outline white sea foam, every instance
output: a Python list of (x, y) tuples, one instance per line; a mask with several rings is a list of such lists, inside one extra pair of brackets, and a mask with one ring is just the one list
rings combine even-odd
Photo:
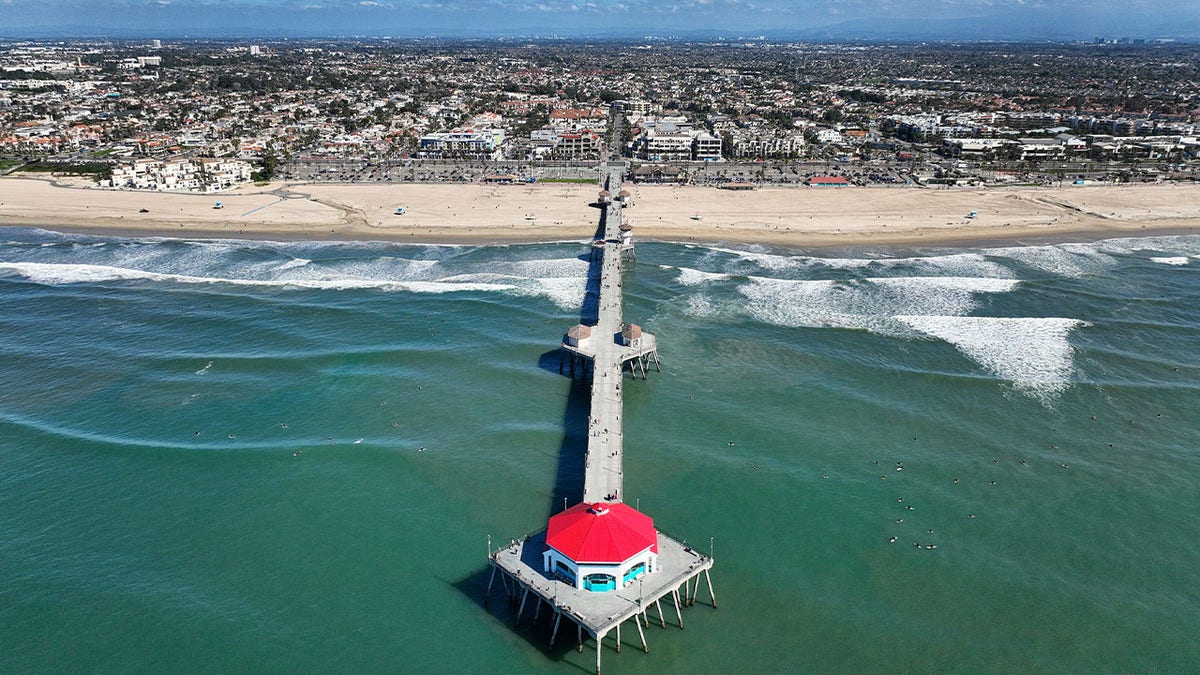
[(586, 277), (559, 277), (531, 278), (510, 274), (488, 273), (467, 273), (436, 279), (437, 284), (480, 284), (496, 289), (512, 290), (522, 295), (545, 297), (564, 309), (577, 309), (585, 294), (587, 281)]
[(507, 291), (517, 290), (514, 286), (502, 284), (476, 283), (466, 282), (421, 281), (410, 281), (406, 282), (396, 282), (377, 287), (386, 290), (402, 290), (417, 293), (442, 293), (479, 291), (484, 292)]
[(1189, 255), (1196, 256), (1200, 255), (1200, 237), (1193, 235), (1168, 235), (1166, 236), (1121, 238), (1096, 242), (1095, 246), (1103, 252), (1117, 255), (1151, 251), (1174, 255)]
[(1010, 318), (943, 316), (902, 316), (894, 317), (922, 334), (947, 341), (995, 376), (1009, 381), (1018, 389), (1044, 399), (1052, 397), (1067, 388), (1073, 369), (1073, 353), (1068, 338), (1072, 329), (1088, 324), (1077, 319), (1059, 318)]
[(977, 306), (973, 294), (1008, 292), (1017, 286), (1018, 280), (963, 277), (890, 277), (845, 281), (817, 280), (787, 280), (751, 277), (749, 282), (738, 289), (749, 301), (746, 309), (758, 320), (790, 327), (832, 327), (865, 329), (886, 334), (909, 334), (908, 330), (892, 318), (898, 314), (927, 315), (964, 315)]
[(284, 262), (274, 267), (275, 271), (283, 271), (303, 267), (308, 265), (313, 262), (309, 259), (299, 258), (294, 258)]
[(728, 254), (740, 259), (750, 261), (767, 270), (779, 270), (793, 268), (800, 266), (799, 260), (801, 256), (780, 255), (750, 250), (743, 250), (704, 246), (706, 250), (714, 252)]
[(865, 280), (871, 283), (883, 286), (919, 292), (936, 291), (978, 293), (999, 293), (1012, 291), (1018, 284), (1020, 280), (1008, 278), (943, 277), (880, 277)]
[(678, 283), (685, 286), (694, 286), (721, 280), (729, 279), (730, 275), (721, 273), (707, 272), (685, 267), (676, 268), (679, 273), (677, 280)]
[(685, 311), (687, 316), (695, 318), (704, 318), (714, 316), (717, 312), (712, 302), (707, 295), (700, 293), (689, 296), (687, 300), (687, 307)]
[(586, 277), (553, 277), (534, 279), (535, 285), (532, 289), (532, 293), (549, 299), (561, 308), (566, 309), (578, 309), (584, 297), (586, 290)]
[(1190, 236), (1162, 236), (1110, 239), (1087, 244), (1082, 243), (988, 249), (987, 255), (1011, 259), (1030, 267), (1061, 276), (1074, 277), (1103, 272), (1117, 266), (1119, 257), (1132, 256), (1141, 258), (1148, 257), (1150, 261), (1160, 264), (1185, 265), (1187, 256), (1200, 257), (1200, 237)]
[[(325, 260), (298, 257), (285, 260), (230, 262), (245, 242), (201, 242), (183, 247), (148, 246), (142, 243), (129, 242), (104, 250), (104, 255), (84, 263), (0, 262), (0, 271), (18, 274), (38, 283), (53, 284), (93, 283), (111, 281), (144, 281), (189, 284), (226, 284), (239, 286), (336, 290), (367, 289), (429, 293), (468, 291), (501, 291), (544, 297), (566, 309), (577, 308), (586, 290), (588, 263), (575, 257), (508, 261), (482, 261), (446, 263), (440, 261), (389, 256)], [(462, 274), (447, 274), (448, 268), (463, 270)]]
[(522, 260), (507, 262), (500, 262), (489, 264), (489, 268), (493, 270), (529, 278), (554, 278), (571, 277), (586, 278), (589, 267), (588, 261), (573, 257), (566, 258)]
[(848, 305), (833, 295), (840, 282), (825, 280), (783, 280), (752, 277), (748, 283), (737, 288), (749, 301), (747, 308), (750, 314), (760, 321), (790, 327), (865, 327), (864, 322), (855, 314), (848, 312)]
[(980, 253), (958, 253), (952, 254), (894, 258), (811, 258), (813, 262), (837, 269), (862, 269), (876, 274), (900, 271), (907, 275), (1004, 278), (1012, 276), (1012, 271), (1005, 266), (990, 260)]
[(197, 276), (180, 274), (171, 274), (100, 265), (29, 263), (0, 263), (0, 270), (17, 274), (38, 283), (57, 285), (137, 280), (191, 284), (224, 284), (255, 287), (298, 288), (331, 290), (371, 289), (388, 290), (400, 290), (423, 293), (438, 293), (468, 291), (496, 291), (513, 290), (515, 286), (510, 284), (469, 281), (436, 280), (426, 281), (400, 281), (327, 275), (319, 278), (265, 279), (253, 279)]
[(1076, 277), (1103, 272), (1118, 265), (1116, 258), (1103, 251), (1096, 244), (1058, 244), (1056, 245), (995, 248), (987, 251), (988, 255), (1014, 260), (1023, 265), (1055, 275), (1067, 277)]
[(781, 255), (752, 250), (743, 250), (708, 246), (709, 251), (731, 255), (737, 259), (754, 263), (764, 270), (778, 271), (782, 270), (819, 268), (853, 270), (867, 270), (875, 274), (885, 274), (898, 271), (908, 275), (933, 276), (940, 275), (951, 276), (1008, 277), (1013, 274), (1006, 266), (991, 260), (981, 253), (955, 253), (951, 254), (892, 258), (888, 257), (872, 258), (831, 258), (800, 255)]
[(397, 258), (391, 258), (390, 261), (402, 263), (405, 273), (412, 275), (426, 275), (431, 274), (439, 267), (440, 262), (436, 260)]

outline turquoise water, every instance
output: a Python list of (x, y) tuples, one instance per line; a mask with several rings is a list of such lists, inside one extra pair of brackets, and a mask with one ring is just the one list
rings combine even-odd
[[(501, 541), (541, 527), (562, 497), (579, 493), (586, 390), (557, 373), (556, 342), (579, 315), (588, 270), (580, 243), (463, 247), (95, 238), (10, 228), (0, 240), (0, 670), (456, 672), (591, 670), (595, 655), (564, 643), (547, 652), (548, 622), (514, 628), (503, 601), (481, 608), (487, 535)], [(651, 653), (606, 651), (605, 672), (854, 671), (1190, 671), (1200, 657), (1200, 496), (1200, 236), (987, 249), (798, 251), (643, 243), (626, 278), (626, 315), (659, 336), (664, 372), (626, 386), (626, 494), (672, 535), (715, 548), (713, 579), (721, 607), (687, 609), (687, 631), (650, 629)]]

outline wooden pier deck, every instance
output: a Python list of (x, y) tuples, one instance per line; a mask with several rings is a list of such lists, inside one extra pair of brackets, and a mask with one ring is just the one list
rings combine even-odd
[[(575, 624), (578, 649), (582, 652), (585, 635), (594, 639), (596, 646), (596, 673), (600, 674), (604, 639), (614, 633), (616, 653), (621, 651), (621, 625), (632, 620), (637, 631), (643, 652), (650, 652), (644, 629), (651, 627), (651, 615), (663, 630), (670, 622), (684, 630), (682, 608), (694, 605), (700, 593), (703, 579), (711, 606), (717, 606), (709, 572), (713, 562), (712, 558), (664, 534), (659, 534), (658, 570), (639, 579), (638, 583), (606, 593), (596, 593), (582, 590), (542, 572), (542, 554), (546, 546), (544, 531), (510, 544), (491, 555), (490, 562), (493, 570), (487, 590), (489, 597), (498, 575), (509, 603), (519, 603), (516, 620), (519, 625), (528, 605), (533, 622), (538, 620), (544, 604), (554, 621), (549, 646), (556, 641), (563, 616)], [(670, 620), (668, 610), (673, 610), (674, 620)], [(669, 609), (664, 610), (664, 599)]]
[[(619, 501), (623, 495), (623, 455), (622, 384), (625, 362), (655, 350), (655, 337), (643, 334), (638, 349), (621, 345), (623, 295), (622, 288), (622, 243), (620, 233), (623, 206), (619, 200), (611, 200), (603, 206), (606, 210), (606, 225), (602, 255), (599, 295), (598, 322), (593, 330), (595, 349), (592, 359), (593, 366), (591, 406), (583, 501)], [(611, 192), (620, 186), (622, 169), (613, 170), (608, 181)]]
[[(661, 601), (667, 598), (679, 629), (684, 627), (681, 608), (694, 604), (704, 578), (712, 607), (717, 607), (709, 572), (713, 562), (712, 558), (658, 531), (658, 570), (640, 577), (637, 583), (600, 593), (581, 590), (543, 571), (544, 530), (490, 552), (489, 596), (498, 575), (511, 603), (521, 603), (517, 612), (518, 624), (532, 595), (534, 621), (545, 603), (555, 618), (550, 643), (557, 637), (563, 616), (575, 624), (581, 652), (585, 633), (596, 640), (596, 670), (599, 675), (603, 642), (608, 633), (616, 632), (616, 652), (621, 650), (621, 626), (632, 618), (644, 651), (649, 651), (643, 627), (650, 627), (650, 608), (654, 608), (661, 628), (668, 624)], [(623, 200), (603, 197), (599, 200), (604, 212), (604, 237), (592, 243), (593, 262), (599, 261), (597, 321), (588, 334), (573, 341), (565, 336), (561, 347), (569, 355), (573, 377), (577, 364), (585, 377), (591, 365), (591, 400), (582, 502), (623, 501), (623, 453), (624, 449), (622, 385), (626, 368), (645, 379), (649, 365), (659, 368), (656, 337), (650, 333), (626, 334), (622, 313), (622, 262), (631, 245), (621, 232)], [(617, 194), (626, 167), (623, 162), (608, 165), (604, 185), (611, 194)]]

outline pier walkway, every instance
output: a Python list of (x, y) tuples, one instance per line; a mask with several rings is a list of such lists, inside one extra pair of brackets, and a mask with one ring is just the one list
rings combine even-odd
[[(603, 235), (591, 244), (592, 262), (600, 265), (597, 293), (597, 317), (595, 325), (578, 324), (565, 335), (562, 346), (574, 376), (577, 366), (584, 377), (591, 370), (591, 399), (582, 501), (586, 503), (623, 501), (623, 453), (624, 449), (622, 384), (627, 365), (633, 376), (645, 378), (650, 364), (660, 370), (655, 336), (622, 319), (622, 263), (633, 248), (628, 227), (622, 228), (625, 199), (619, 191), (626, 164), (614, 162), (607, 165), (598, 204), (602, 209)], [(669, 599), (677, 626), (683, 629), (682, 607), (694, 604), (704, 579), (712, 606), (717, 607), (709, 572), (713, 558), (657, 531), (657, 569), (609, 592), (584, 591), (543, 570), (543, 554), (547, 548), (545, 530), (492, 551), (489, 541), (491, 576), (488, 585), (488, 596), (498, 575), (511, 604), (519, 603), (516, 620), (519, 624), (530, 599), (535, 622), (544, 603), (555, 618), (549, 643), (553, 645), (564, 617), (575, 624), (581, 652), (585, 633), (596, 640), (596, 670), (599, 675), (604, 637), (615, 631), (617, 652), (621, 651), (621, 625), (632, 619), (644, 651), (649, 651), (644, 629), (650, 626), (650, 609), (656, 609), (656, 622), (664, 629), (668, 624), (661, 600)]]
[[(598, 321), (586, 343), (575, 347), (564, 340), (564, 348), (592, 361), (591, 413), (589, 419), (583, 502), (620, 501), (623, 494), (623, 459), (622, 382), (626, 363), (632, 363), (635, 376), (640, 366), (644, 378), (648, 358), (658, 365), (655, 336), (642, 332), (636, 337), (630, 334), (633, 329), (622, 322), (623, 297), (621, 277), (623, 254), (631, 244), (621, 236), (623, 202), (620, 198), (604, 197), (602, 192), (601, 205), (605, 210), (604, 240), (595, 242), (592, 255), (601, 255), (601, 268), (598, 293)], [(608, 193), (620, 187), (624, 164), (610, 170), (606, 185)]]

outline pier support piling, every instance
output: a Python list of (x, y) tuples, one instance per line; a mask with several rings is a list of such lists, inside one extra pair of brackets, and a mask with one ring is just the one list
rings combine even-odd
[(562, 616), (561, 611), (556, 610), (555, 615), (555, 619), (549, 644), (548, 646), (552, 648), (555, 641), (560, 624)]
[(487, 605), (496, 575), (498, 569), (493, 565), (492, 568), (484, 598), (484, 605)]
[(522, 615), (529, 593), (529, 589), (525, 588), (522, 594), (520, 603), (516, 618), (516, 625), (520, 625)]
[(598, 634), (596, 637), (596, 675), (601, 675), (601, 658), (603, 634)]
[(711, 580), (711, 576), (708, 570), (705, 570), (704, 574), (706, 580), (711, 602), (714, 609), (717, 608), (717, 601), (716, 601)]

